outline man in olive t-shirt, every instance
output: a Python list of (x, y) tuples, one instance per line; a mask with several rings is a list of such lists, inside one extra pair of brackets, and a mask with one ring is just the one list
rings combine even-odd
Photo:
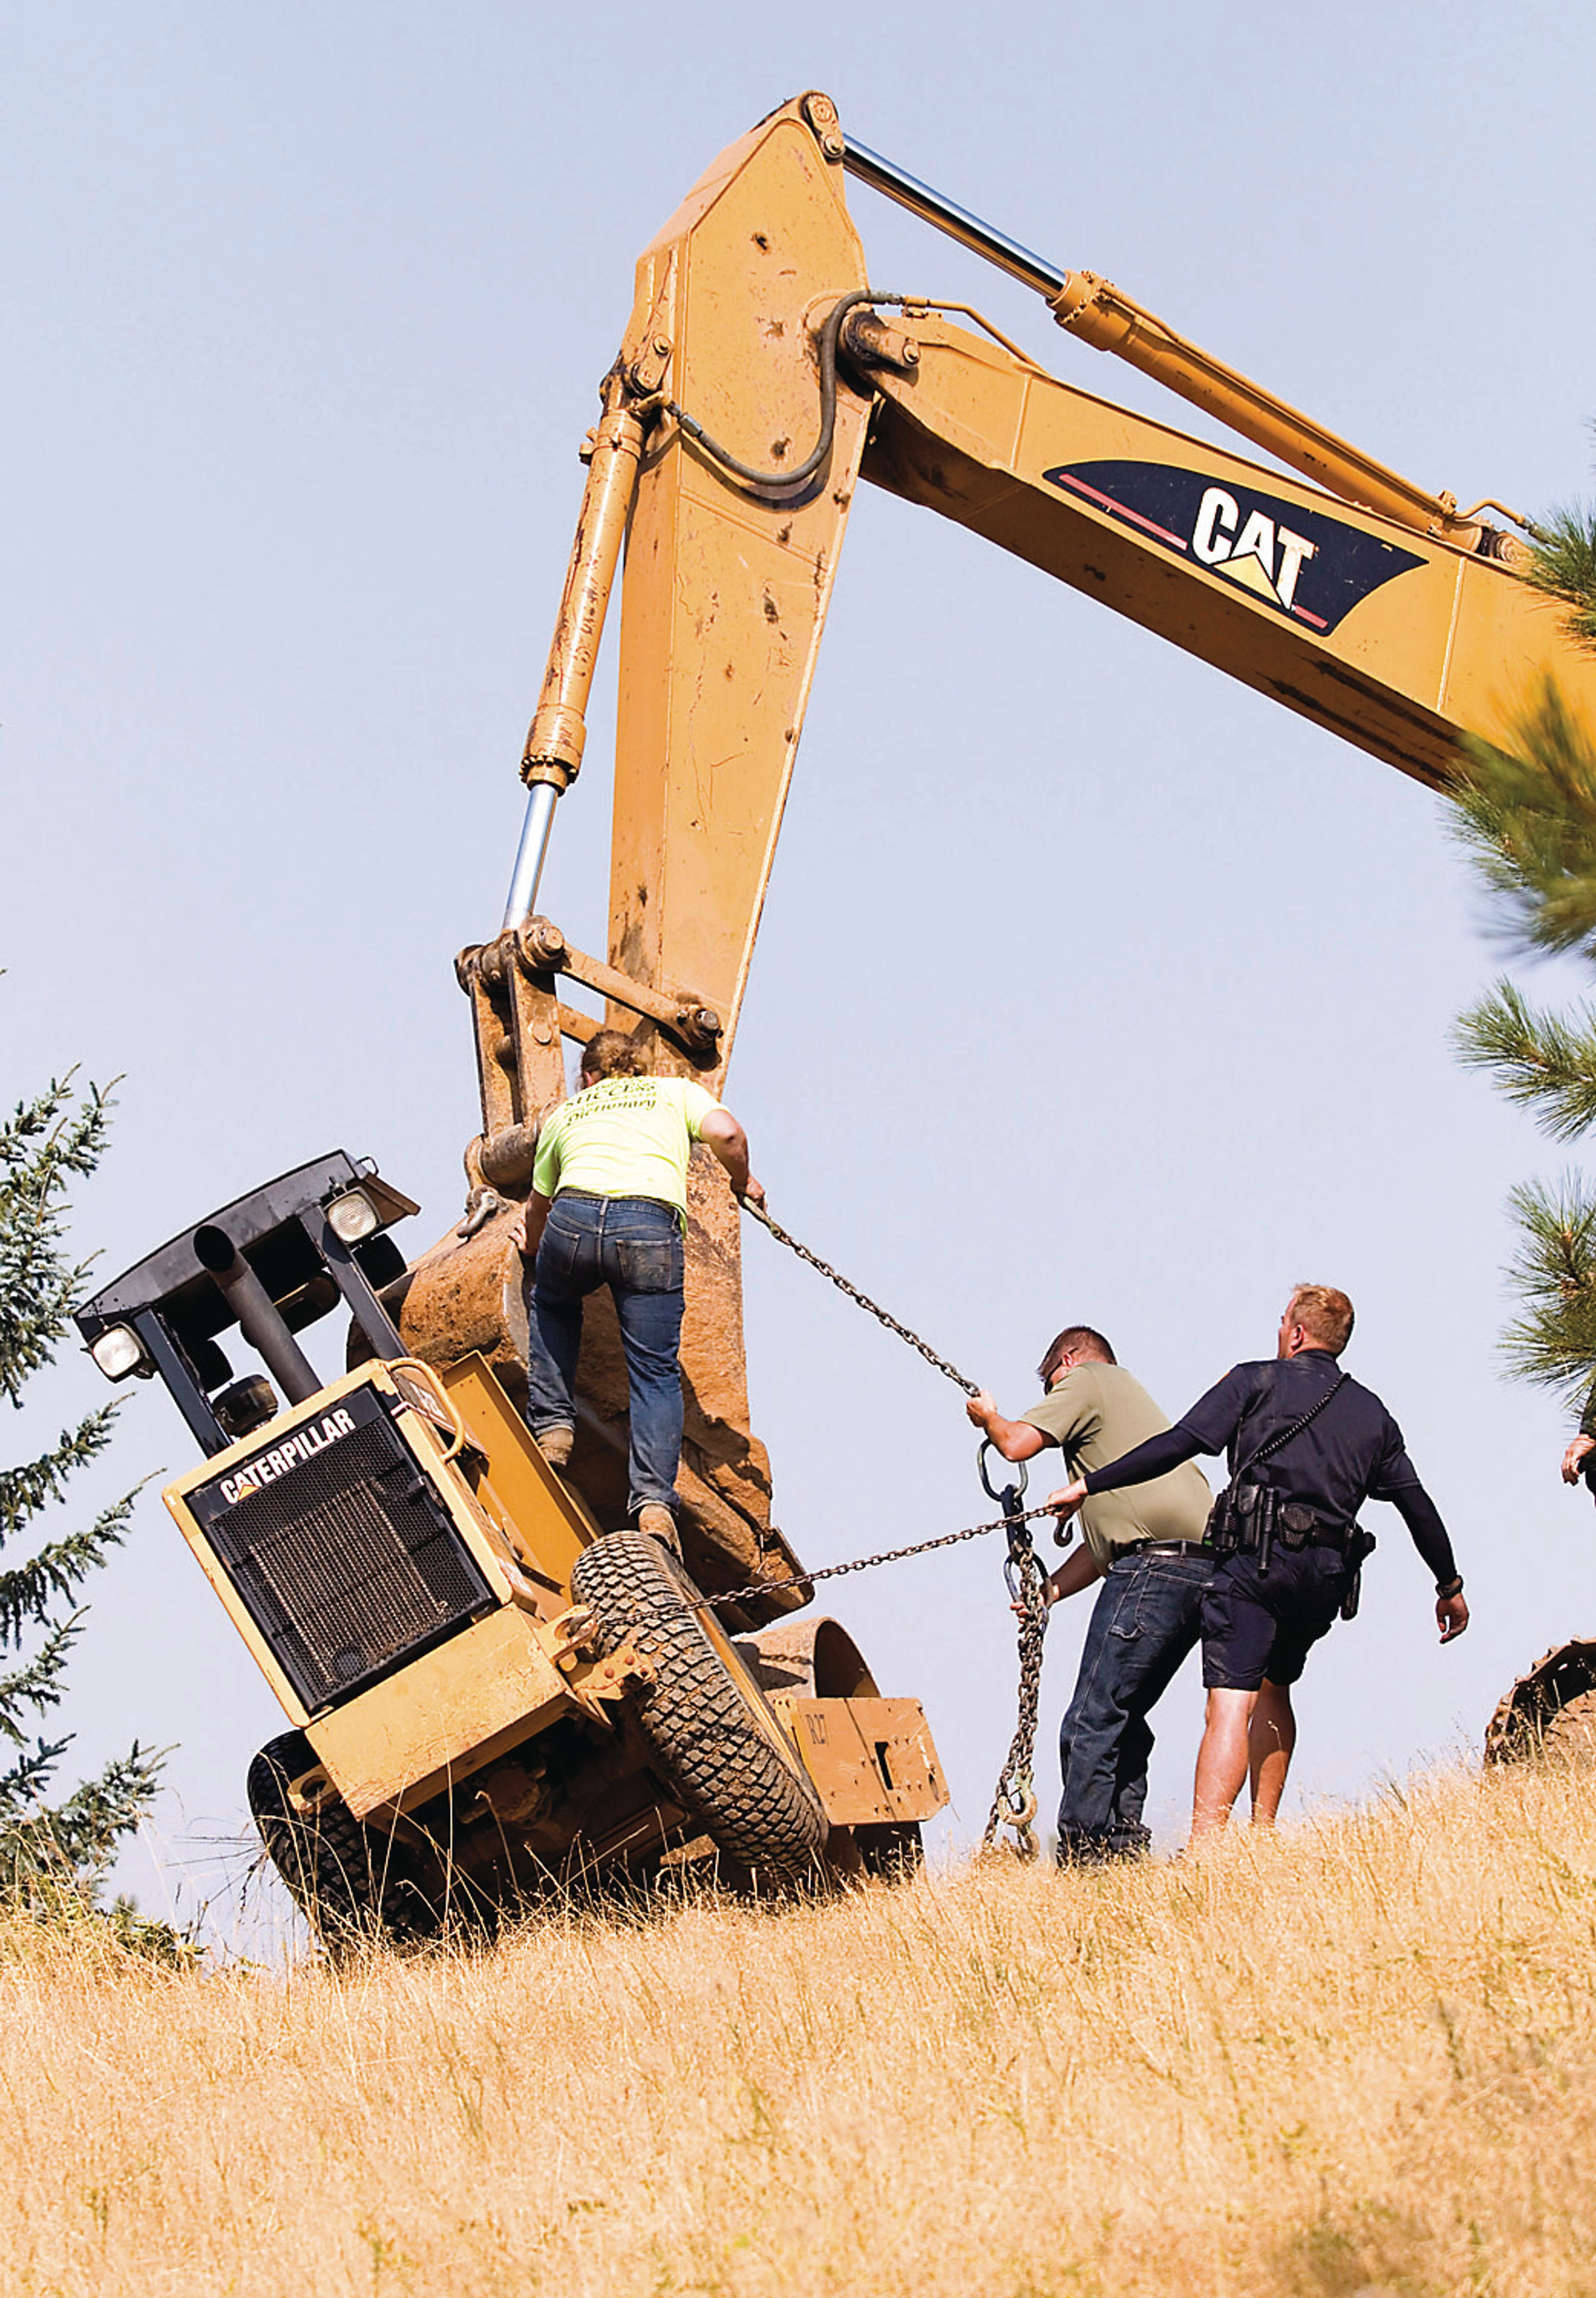
[(629, 1509), (641, 1530), (676, 1546), (676, 1492), (683, 1420), (679, 1349), (682, 1318), (687, 1166), (694, 1141), (703, 1141), (724, 1166), (738, 1197), (762, 1205), (765, 1192), (749, 1173), (746, 1135), (735, 1118), (693, 1080), (649, 1076), (641, 1047), (624, 1033), (605, 1029), (583, 1048), (579, 1091), (552, 1112), (541, 1129), (520, 1249), (535, 1265), (529, 1307), (527, 1418), (544, 1457), (558, 1469), (570, 1460), (575, 1437), (575, 1385), (585, 1295), (606, 1284), (614, 1300), (627, 1368), (629, 1396)]
[[(1145, 1484), (1092, 1499), (1080, 1512), (1085, 1542), (1047, 1581), (1050, 1605), (1103, 1578), (1083, 1649), (1076, 1688), (1060, 1730), (1063, 1788), (1058, 1830), (1060, 1863), (1137, 1855), (1152, 1841), (1143, 1820), (1153, 1738), (1148, 1715), (1200, 1638), (1202, 1596), (1213, 1570), (1213, 1557), (1202, 1546), (1211, 1500), (1205, 1478), (1190, 1462)], [(1162, 1433), (1172, 1425), (1141, 1385), (1118, 1363), (1109, 1342), (1093, 1328), (1074, 1325), (1055, 1336), (1038, 1370), (1046, 1394), (1015, 1421), (1005, 1420), (985, 1392), (970, 1401), (966, 1411), (1005, 1459), (1021, 1461), (1056, 1444), (1076, 1474), (1116, 1459), (1120, 1445)]]

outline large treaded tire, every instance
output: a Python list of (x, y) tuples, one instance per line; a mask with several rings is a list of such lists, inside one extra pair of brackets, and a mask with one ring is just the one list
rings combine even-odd
[(362, 1941), (408, 1944), (435, 1937), (442, 1927), (442, 1909), (424, 1889), (409, 1853), (380, 1831), (364, 1826), (335, 1796), (308, 1815), (294, 1809), (288, 1792), (292, 1781), (318, 1768), (318, 1759), (305, 1733), (295, 1730), (273, 1740), (252, 1758), (246, 1784), (249, 1805), (270, 1860), (324, 1947), (342, 1951)]
[(1596, 1738), (1592, 1738), (1591, 1697), (1596, 1690), (1596, 1639), (1579, 1636), (1549, 1650), (1515, 1683), (1499, 1704), (1485, 1734), (1484, 1753), (1487, 1763), (1519, 1762), (1555, 1751), (1579, 1759), (1596, 1752)]
[(1575, 1695), (1563, 1702), (1544, 1722), (1541, 1737), (1542, 1749), (1552, 1757), (1571, 1764), (1589, 1765), (1596, 1757), (1596, 1689)]
[(800, 1879), (816, 1871), (828, 1829), (818, 1793), (760, 1689), (722, 1632), (705, 1624), (710, 1616), (672, 1608), (701, 1594), (659, 1541), (624, 1530), (603, 1536), (582, 1553), (572, 1575), (572, 1597), (595, 1612), (607, 1652), (628, 1637), (654, 1669), (654, 1682), (633, 1687), (635, 1718), (664, 1774), (724, 1855), (758, 1876)]

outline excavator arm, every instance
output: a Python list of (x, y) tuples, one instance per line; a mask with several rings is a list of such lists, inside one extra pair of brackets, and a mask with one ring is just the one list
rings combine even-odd
[(920, 357), (912, 384), (884, 376), (863, 475), (955, 520), (1355, 745), (1434, 786), (1454, 772), (1460, 734), (1502, 732), (1505, 709), (1553, 659), (1567, 677), (1575, 669), (1546, 604), (1502, 565), (1327, 499), (1324, 493), (1031, 371), (1002, 348), (933, 318), (914, 327)]
[[(623, 588), (609, 962), (628, 977), (710, 1008), (719, 1022), (713, 1061), (695, 1048), (693, 1065), (717, 1082), (730, 1050), (839, 551), (858, 476), (942, 513), (1426, 783), (1446, 779), (1464, 733), (1500, 736), (1515, 706), (1548, 670), (1596, 706), (1596, 669), (1562, 640), (1556, 611), (1515, 574), (1518, 545), (1443, 494), (1432, 496), (1205, 353), (1093, 273), (1054, 270), (847, 141), (828, 98), (813, 94), (782, 108), (716, 161), (640, 260), (634, 307), (608, 391), (632, 407), (640, 438)], [(1302, 472), (1300, 479), (1203, 442), (1060, 381), (998, 335), (952, 324), (953, 305), (872, 293), (844, 194), (850, 169), (1028, 280), (1070, 333), (1136, 366)], [(566, 787), (581, 760), (568, 732), (568, 649), (562, 623), (522, 770), (534, 786)], [(853, 297), (835, 335), (834, 377), (827, 378), (826, 322)], [(806, 478), (797, 472), (823, 430), (827, 449)], [(822, 424), (831, 381), (835, 420)]]
[[(1596, 716), (1596, 666), (1563, 640), (1556, 610), (1518, 578), (1513, 541), (1446, 495), (1430, 495), (1190, 343), (1095, 274), (1056, 270), (847, 139), (830, 99), (814, 93), (784, 106), (717, 160), (639, 260), (633, 308), (588, 447), (589, 478), (549, 665), (522, 764), (532, 798), (503, 929), (459, 960), (475, 1019), (484, 1128), (467, 1154), (474, 1195), (467, 1222), (411, 1273), (404, 1330), (418, 1352), (446, 1359), (484, 1346), (512, 1386), (524, 1385), (525, 1318), (509, 1228), (527, 1185), (539, 1118), (565, 1091), (562, 1041), (598, 1027), (560, 996), (569, 979), (604, 996), (607, 1022), (651, 1033), (657, 1063), (719, 1088), (727, 1069), (844, 531), (860, 477), (950, 517), (1426, 784), (1447, 779), (1464, 735), (1502, 736), (1515, 709), (1549, 673)], [(747, 1426), (736, 1207), (708, 1160), (693, 1176), (684, 1365), (689, 1422), (682, 1487), (690, 1560), (707, 1588), (788, 1558), (769, 1525), (768, 1465)], [(1154, 376), (1292, 467), (1282, 474), (1060, 382), (964, 305), (872, 289), (844, 195), (851, 170), (1038, 290), (1063, 327)], [(608, 955), (587, 956), (534, 907), (555, 804), (580, 772), (598, 644), (624, 547)], [(626, 1392), (617, 1349), (601, 1318), (591, 1320), (575, 1475), (601, 1516), (616, 1509)]]

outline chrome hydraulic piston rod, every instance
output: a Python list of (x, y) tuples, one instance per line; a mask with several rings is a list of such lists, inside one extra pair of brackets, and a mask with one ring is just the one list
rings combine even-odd
[(605, 411), (594, 434), (589, 473), (540, 699), (533, 715), (520, 769), (530, 796), (503, 921), (505, 930), (520, 925), (532, 912), (547, 850), (556, 801), (579, 773), (585, 742), (585, 715), (608, 607), (635, 486), (643, 439), (643, 424), (627, 402), (624, 381), (617, 373), (607, 385)]
[(843, 166), (847, 171), (1049, 299), (1063, 291), (1070, 274), (1032, 252), (850, 136), (847, 138)]
[(1469, 550), (1501, 547), (1471, 513), (1459, 515), (1455, 496), (1424, 490), (1196, 345), (1097, 274), (1063, 269), (1037, 255), (850, 136), (843, 158), (847, 171), (1044, 296), (1059, 325), (1097, 349), (1112, 352), (1338, 497)]
[(512, 872), (501, 930), (512, 930), (528, 919), (534, 910), (559, 790), (551, 779), (536, 782), (530, 789)]

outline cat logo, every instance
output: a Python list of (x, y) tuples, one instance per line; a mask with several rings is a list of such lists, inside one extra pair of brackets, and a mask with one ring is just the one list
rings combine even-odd
[(1219, 487), (1210, 487), (1203, 494), (1191, 539), (1192, 551), (1207, 565), (1217, 567), (1260, 595), (1287, 609), (1292, 608), (1302, 565), (1317, 555), (1317, 544), (1254, 508), (1244, 522), (1236, 498)]
[(217, 1488), (224, 1503), (232, 1508), (245, 1500), (258, 1497), (261, 1485), (292, 1471), (355, 1430), (357, 1424), (348, 1410), (338, 1407), (325, 1414), (318, 1423), (306, 1423), (283, 1438), (277, 1445), (253, 1459), (236, 1475), (222, 1478)]
[(1230, 484), (1228, 487), (1211, 484), (1203, 474), (1158, 464), (1102, 461), (1055, 467), (1043, 474), (1048, 482), (1175, 555), (1195, 560), (1276, 612), (1327, 636), (1348, 612), (1387, 582), (1426, 562), (1420, 556), (1313, 508)]

